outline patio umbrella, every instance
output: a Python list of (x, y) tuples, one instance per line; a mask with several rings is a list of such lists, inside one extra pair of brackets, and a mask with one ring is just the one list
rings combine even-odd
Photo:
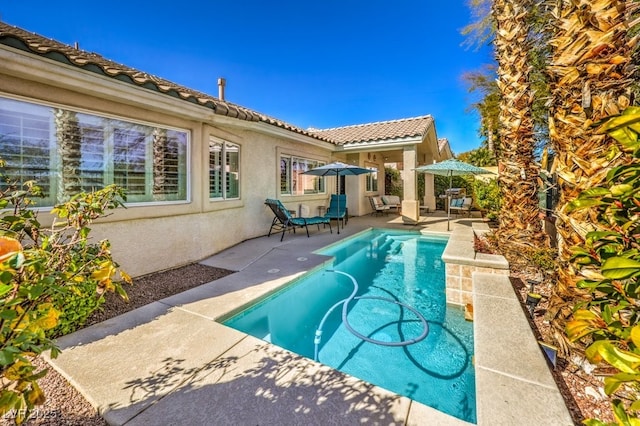
[[(337, 186), (336, 191), (338, 196), (340, 194), (339, 181), (339, 176), (357, 175), (374, 172), (372, 170), (340, 162), (335, 162), (320, 166), (310, 170), (302, 173), (305, 174), (319, 176), (336, 176), (337, 182)], [(340, 232), (339, 219), (338, 221), (338, 235)], [(337, 197), (337, 202), (339, 203), (339, 197)], [(338, 206), (338, 212), (339, 210), (339, 205)]]
[[(449, 177), (449, 190), (452, 186), (452, 177), (455, 176), (471, 175), (486, 174), (492, 174), (494, 173), (487, 170), (461, 161), (456, 159), (449, 159), (444, 161), (419, 167), (415, 169), (415, 171)], [(449, 207), (450, 203), (451, 193), (450, 190), (447, 195), (447, 230), (449, 230), (450, 216), (450, 211)]]

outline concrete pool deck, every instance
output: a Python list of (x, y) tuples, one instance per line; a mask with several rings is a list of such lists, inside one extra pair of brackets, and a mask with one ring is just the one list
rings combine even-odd
[[(286, 235), (282, 243), (277, 236), (258, 238), (239, 244), (200, 263), (239, 271), (226, 277), (151, 304), (59, 339), (62, 354), (50, 363), (78, 389), (111, 425), (238, 425), (253, 424), (270, 425), (299, 424), (310, 425), (370, 423), (374, 424), (439, 425), (462, 425), (469, 424), (429, 407), (337, 371), (220, 324), (215, 321), (330, 260), (312, 252), (370, 227), (382, 227), (446, 232), (446, 217), (436, 213), (424, 217), (418, 225), (404, 225), (398, 215), (352, 218), (340, 234), (314, 230), (309, 239), (304, 232)], [(478, 290), (474, 295), (476, 374), (478, 425), (542, 424), (573, 424), (513, 290), (497, 277), (477, 274)], [(468, 227), (478, 218), (453, 220), (452, 229)]]

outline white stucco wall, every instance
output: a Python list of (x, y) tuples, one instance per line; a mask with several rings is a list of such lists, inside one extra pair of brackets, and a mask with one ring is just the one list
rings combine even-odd
[[(190, 137), (190, 199), (189, 203), (129, 206), (115, 211), (92, 226), (92, 240), (110, 239), (113, 257), (128, 274), (137, 276), (182, 265), (202, 259), (245, 240), (267, 234), (273, 216), (271, 212), (263, 203), (267, 197), (279, 197), (289, 208), (297, 210), (300, 203), (310, 205), (314, 214), (319, 204), (325, 205), (328, 194), (293, 197), (279, 195), (279, 157), (281, 153), (329, 161), (333, 145), (264, 123), (249, 122), (216, 115), (209, 109), (145, 89), (52, 61), (22, 54), (15, 55), (0, 50), (0, 96), (63, 107), (90, 113), (188, 130)], [(209, 199), (208, 172), (209, 141), (213, 137), (240, 145), (240, 199), (222, 201)], [(38, 218), (46, 225), (53, 217), (46, 211), (41, 211)], [(51, 68), (50, 74), (42, 71)]]
[[(317, 211), (317, 205), (326, 203), (327, 194), (307, 196), (280, 196), (279, 191), (279, 159), (281, 153), (286, 153), (329, 160), (329, 150), (303, 145), (299, 141), (282, 139), (249, 130), (226, 129), (220, 126), (205, 125), (202, 134), (202, 140), (193, 144), (192, 157), (195, 163), (192, 176), (195, 183), (192, 189), (193, 206), (153, 206), (159, 217), (146, 218), (147, 213), (138, 214), (135, 210), (148, 211), (149, 207), (134, 207), (121, 211), (94, 228), (95, 237), (107, 238), (111, 241), (114, 257), (129, 274), (136, 276), (181, 265), (202, 259), (245, 240), (264, 235), (268, 232), (273, 217), (272, 212), (263, 204), (266, 198), (280, 198), (288, 208), (297, 210), (300, 203), (312, 206), (312, 212)], [(210, 136), (221, 138), (240, 145), (240, 200), (209, 200), (207, 163), (198, 165), (200, 158), (208, 158), (208, 141)], [(177, 212), (162, 216), (162, 210), (173, 210)]]

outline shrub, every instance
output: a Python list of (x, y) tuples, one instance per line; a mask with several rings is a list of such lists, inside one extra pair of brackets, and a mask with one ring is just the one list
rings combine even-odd
[(476, 253), (495, 254), (495, 250), (491, 247), (487, 240), (483, 237), (479, 237), (476, 235), (474, 235), (474, 250)]
[(486, 211), (487, 218), (491, 220), (497, 220), (499, 214), (501, 202), (501, 196), (497, 180), (493, 179), (487, 181), (480, 179), (475, 179), (473, 183), (473, 190), (475, 202), (479, 208)]
[(449, 188), (464, 188), (467, 195), (471, 196), (472, 192), (472, 183), (474, 178), (471, 176), (454, 176), (450, 177), (438, 175), (434, 175), (434, 192), (436, 196), (436, 204), (438, 209), (445, 210), (446, 202), (447, 202), (446, 198), (440, 198), (441, 195), (444, 195)]
[[(48, 370), (36, 372), (31, 360), (33, 356), (49, 350), (55, 359), (59, 351), (49, 334), (56, 329), (60, 332), (71, 330), (83, 321), (82, 317), (96, 306), (105, 291), (115, 291), (127, 298), (123, 288), (114, 278), (118, 272), (118, 265), (112, 259), (108, 241), (89, 244), (90, 224), (109, 210), (121, 206), (125, 196), (122, 190), (113, 185), (92, 193), (82, 193), (53, 208), (52, 212), (56, 217), (51, 228), (42, 227), (33, 208), (33, 198), (40, 192), (33, 182), (28, 182), (21, 187), (7, 182), (0, 191), (0, 416), (10, 411), (16, 414), (15, 422), (19, 424), (27, 418), (34, 406), (43, 403), (45, 397), (37, 382)], [(121, 272), (122, 279), (130, 281), (127, 275)], [(0, 177), (5, 178), (2, 174), (2, 164), (0, 160)], [(72, 311), (78, 308), (82, 311), (76, 314)]]
[(403, 192), (402, 181), (400, 171), (394, 168), (389, 167), (385, 167), (385, 195), (396, 195), (402, 198)]
[(557, 250), (553, 248), (532, 248), (527, 256), (531, 263), (538, 267), (540, 269), (544, 271), (553, 271), (556, 266)]
[(53, 303), (60, 312), (57, 325), (52, 329), (47, 331), (47, 335), (53, 338), (62, 336), (76, 331), (82, 328), (91, 314), (102, 306), (105, 301), (104, 296), (96, 291), (96, 287), (95, 282), (90, 281), (86, 281), (69, 286), (68, 290), (52, 296)]
[[(595, 229), (587, 233), (585, 245), (573, 247), (572, 262), (584, 278), (576, 284), (588, 293), (589, 299), (578, 306), (566, 328), (567, 335), (573, 340), (588, 344), (585, 354), (592, 363), (607, 363), (618, 372), (604, 379), (604, 388), (607, 395), (616, 396), (612, 401), (614, 415), (619, 425), (640, 425), (640, 304), (640, 247), (637, 240), (640, 235), (640, 144), (638, 137), (640, 130), (640, 107), (630, 107), (623, 114), (606, 122), (603, 128), (621, 144), (611, 152), (602, 154), (607, 156), (626, 155), (630, 158), (624, 165), (613, 168), (607, 173), (606, 184), (583, 192), (570, 204), (569, 209), (590, 209), (596, 219)], [(590, 419), (586, 423), (590, 425), (602, 425), (601, 421)]]

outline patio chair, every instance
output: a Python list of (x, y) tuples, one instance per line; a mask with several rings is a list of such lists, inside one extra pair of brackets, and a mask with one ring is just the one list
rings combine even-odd
[(308, 238), (309, 234), (308, 225), (318, 225), (318, 229), (320, 229), (320, 224), (329, 225), (331, 234), (332, 232), (331, 224), (329, 218), (319, 216), (311, 217), (293, 217), (287, 208), (278, 199), (266, 199), (265, 204), (269, 206), (275, 216), (272, 222), (268, 235), (268, 238), (274, 229), (278, 231), (282, 230), (281, 242), (283, 240), (285, 231), (292, 229), (295, 233), (295, 227), (305, 227)]
[(373, 215), (384, 214), (388, 215), (388, 211), (391, 209), (391, 205), (385, 205), (382, 201), (382, 199), (378, 196), (370, 196), (369, 199), (373, 210), (371, 214)]
[(449, 207), (450, 211), (456, 214), (467, 214), (470, 218), (471, 212), (473, 201), (473, 197), (465, 197), (463, 198), (453, 198)]
[(348, 215), (346, 194), (339, 194), (341, 195), (332, 194), (330, 199), (330, 203), (324, 216), (326, 218), (331, 219), (342, 220), (342, 224), (343, 228), (348, 222)]
[(385, 195), (381, 197), (382, 202), (386, 205), (389, 206), (389, 209), (393, 209), (397, 212), (400, 213), (401, 207), (402, 204), (399, 196), (393, 195)]

